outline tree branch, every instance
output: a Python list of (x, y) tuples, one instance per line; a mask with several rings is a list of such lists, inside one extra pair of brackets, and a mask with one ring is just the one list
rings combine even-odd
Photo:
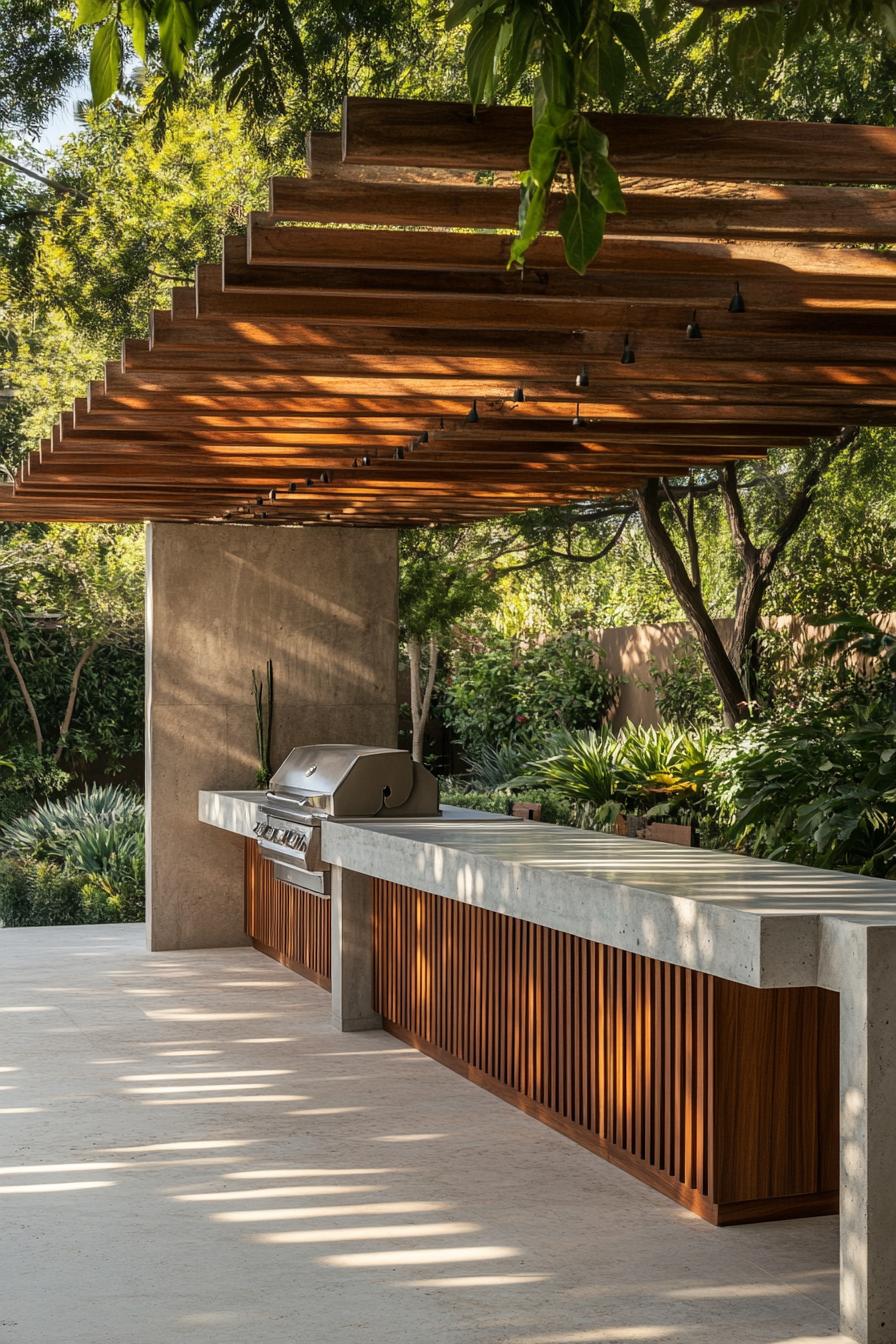
[(19, 665), (14, 655), (6, 628), (0, 624), (0, 637), (7, 660), (14, 674), (33, 725), (36, 742), (37, 754), (42, 756), (44, 744), (44, 737), (39, 718), (32, 698)]
[(54, 761), (58, 764), (64, 751), (66, 738), (71, 725), (81, 676), (87, 664), (99, 646), (99, 642), (95, 641), (88, 645), (81, 655), (73, 671), (66, 708), (59, 730), (59, 740), (54, 753)]
[(739, 676), (705, 604), (699, 586), (694, 583), (662, 517), (659, 480), (652, 477), (638, 493), (639, 512), (647, 537), (673, 591), (696, 633), (723, 703), (726, 719), (730, 724), (742, 718), (746, 709), (746, 697)]
[(784, 548), (801, 525), (809, 511), (817, 488), (825, 472), (837, 456), (854, 442), (859, 433), (858, 427), (849, 427), (841, 430), (836, 439), (830, 441), (820, 453), (816, 462), (806, 473), (774, 540), (761, 550), (761, 558), (764, 571), (769, 575)]

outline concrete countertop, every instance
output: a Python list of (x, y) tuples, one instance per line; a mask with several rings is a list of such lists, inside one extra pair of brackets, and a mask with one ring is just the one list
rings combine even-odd
[(321, 853), (327, 861), (359, 872), (512, 915), (638, 953), (759, 987), (784, 987), (824, 983), (819, 954), (824, 925), (831, 921), (875, 925), (896, 923), (896, 882), (615, 836), (540, 823), (443, 821), (325, 821)]

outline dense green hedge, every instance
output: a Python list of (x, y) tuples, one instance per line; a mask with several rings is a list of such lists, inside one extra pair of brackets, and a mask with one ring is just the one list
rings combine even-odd
[(467, 791), (459, 786), (441, 790), (440, 800), (442, 804), (504, 814), (508, 814), (515, 800), (542, 804), (542, 821), (563, 825), (574, 825), (572, 801), (557, 791), (535, 788), (512, 792), (507, 790), (477, 791)]

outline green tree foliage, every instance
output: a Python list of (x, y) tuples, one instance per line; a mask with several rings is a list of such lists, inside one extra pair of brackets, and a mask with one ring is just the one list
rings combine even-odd
[[(62, 759), (73, 726), (82, 676), (99, 649), (106, 647), (132, 648), (142, 637), (143, 554), (137, 528), (51, 526), (8, 528), (0, 554), (0, 646), (31, 727), (31, 749), (38, 758), (48, 752), (57, 763)], [(49, 653), (55, 654), (48, 700), (40, 693), (47, 690), (46, 660)], [(47, 718), (51, 706), (58, 707), (62, 688), (65, 699), (58, 722)]]
[(401, 541), (400, 596), (399, 601), (401, 628), (409, 665), (412, 727), (412, 753), (415, 760), (422, 760), (423, 738), (431, 707), (440, 653), (451, 640), (456, 627), (478, 614), (494, 608), (498, 599), (485, 558), (476, 545), (475, 534), (467, 535), (462, 528), (436, 530), (411, 530), (403, 533)]
[(539, 641), (469, 635), (461, 639), (453, 657), (450, 677), (441, 695), (444, 716), (466, 754), (478, 761), (483, 752), (516, 736), (542, 741), (552, 733), (598, 725), (610, 714), (618, 698), (618, 680), (601, 665), (601, 655), (585, 633), (570, 631)]
[(44, 0), (0, 0), (0, 129), (33, 135), (39, 132), (50, 114), (61, 105), (70, 86), (86, 71), (88, 44), (83, 33), (78, 32), (72, 20)]
[[(467, 27), (464, 57), (470, 97), (475, 106), (522, 88), (532, 97), (533, 127), (527, 172), (523, 173), (518, 235), (510, 260), (520, 264), (543, 228), (550, 188), (562, 184), (565, 198), (559, 225), (569, 266), (583, 273), (601, 246), (607, 214), (626, 209), (608, 140), (589, 120), (589, 113), (604, 106), (616, 111), (633, 100), (685, 94), (690, 82), (705, 103), (755, 96), (758, 89), (781, 101), (793, 66), (807, 43), (838, 52), (869, 44), (878, 51), (896, 37), (896, 5), (890, 0), (792, 0), (744, 5), (738, 0), (708, 0), (694, 8), (662, 0), (637, 5), (609, 0), (456, 0), (445, 18), (448, 29)], [(91, 81), (95, 101), (104, 102), (119, 88), (125, 71), (124, 36), (142, 62), (153, 54), (146, 44), (149, 31), (167, 75), (156, 100), (162, 110), (179, 97), (187, 75), (195, 68), (207, 70), (230, 106), (244, 105), (256, 123), (286, 114), (288, 87), (296, 82), (307, 95), (320, 60), (343, 48), (344, 15), (326, 5), (244, 0), (208, 4), (193, 0), (79, 0), (79, 23), (92, 28)], [(352, 39), (401, 51), (413, 8), (406, 0), (371, 0), (352, 11)], [(309, 36), (328, 33), (323, 49), (309, 53)], [(663, 80), (658, 79), (653, 53), (661, 53)]]

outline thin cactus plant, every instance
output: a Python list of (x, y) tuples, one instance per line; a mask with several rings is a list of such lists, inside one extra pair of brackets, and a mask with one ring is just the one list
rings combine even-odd
[(272, 662), (269, 658), (266, 663), (264, 678), (252, 668), (252, 680), (255, 712), (258, 765), (256, 773), (256, 782), (259, 787), (267, 787), (272, 776), (271, 757), (271, 738), (273, 715), (273, 669)]

